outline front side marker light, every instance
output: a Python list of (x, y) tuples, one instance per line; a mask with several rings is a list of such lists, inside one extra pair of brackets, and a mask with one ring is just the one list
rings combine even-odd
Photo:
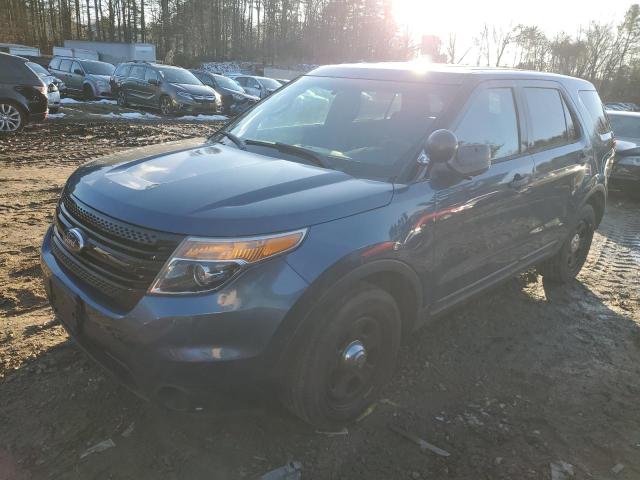
[(149, 290), (153, 294), (179, 294), (200, 293), (215, 290), (227, 282), (244, 268), (249, 265), (292, 250), (298, 247), (304, 238), (307, 230), (299, 230), (290, 233), (233, 239), (216, 239), (189, 237), (182, 242), (157, 276)]

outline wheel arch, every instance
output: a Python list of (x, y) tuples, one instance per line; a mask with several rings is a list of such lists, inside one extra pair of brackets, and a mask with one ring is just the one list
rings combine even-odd
[(594, 210), (596, 217), (596, 229), (600, 224), (605, 213), (606, 203), (606, 199), (607, 197), (605, 188), (602, 184), (597, 185), (588, 193), (583, 202), (583, 205), (589, 204)]
[(421, 283), (417, 274), (411, 267), (402, 261), (390, 259), (381, 259), (351, 268), (341, 262), (329, 269), (313, 282), (287, 315), (274, 339), (271, 351), (278, 358), (274, 358), (278, 375), (287, 369), (287, 359), (296, 352), (296, 347), (313, 326), (312, 318), (318, 307), (326, 302), (330, 302), (342, 295), (349, 289), (360, 283), (369, 283), (388, 292), (395, 299), (401, 314), (402, 334), (405, 339), (413, 331), (422, 308), (423, 302)]

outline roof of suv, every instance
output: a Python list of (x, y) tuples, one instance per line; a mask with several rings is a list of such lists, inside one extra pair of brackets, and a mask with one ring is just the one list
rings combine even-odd
[(468, 76), (481, 77), (485, 80), (492, 79), (517, 79), (554, 80), (566, 84), (572, 84), (580, 88), (595, 89), (590, 82), (584, 80), (559, 74), (495, 67), (478, 67), (415, 62), (384, 62), (382, 63), (362, 63), (320, 66), (306, 75), (346, 78), (352, 78), (393, 81), (405, 81), (461, 84)]

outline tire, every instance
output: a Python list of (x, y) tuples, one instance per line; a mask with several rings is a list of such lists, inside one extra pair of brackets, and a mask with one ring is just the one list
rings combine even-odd
[(361, 283), (333, 301), (325, 300), (312, 314), (312, 329), (304, 338), (293, 355), (290, 372), (285, 382), (283, 393), (283, 403), (296, 415), (317, 428), (329, 430), (338, 428), (356, 419), (377, 397), (381, 389), (392, 376), (401, 338), (401, 322), (399, 310), (394, 299), (388, 292), (369, 284)]
[(577, 221), (557, 254), (545, 261), (537, 267), (538, 272), (547, 280), (559, 283), (566, 283), (574, 279), (580, 271), (585, 262), (589, 252), (596, 225), (596, 217), (592, 206), (587, 204), (583, 206), (579, 212)]
[(83, 99), (89, 101), (94, 99), (95, 97), (93, 89), (90, 85), (86, 84), (83, 87)]
[(27, 115), (20, 105), (11, 101), (4, 101), (0, 100), (0, 135), (6, 135), (19, 132), (23, 128), (27, 121)]
[(161, 114), (164, 116), (173, 116), (175, 113), (173, 102), (170, 97), (169, 97), (165, 95), (160, 98), (160, 106), (159, 104)]
[(118, 106), (124, 107), (128, 107), (128, 103), (126, 93), (122, 88), (118, 90), (117, 102)]

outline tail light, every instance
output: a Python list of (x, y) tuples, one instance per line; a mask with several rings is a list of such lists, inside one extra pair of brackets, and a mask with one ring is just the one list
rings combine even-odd
[(46, 96), (47, 94), (47, 87), (44, 85), (41, 85), (33, 87), (39, 92)]

